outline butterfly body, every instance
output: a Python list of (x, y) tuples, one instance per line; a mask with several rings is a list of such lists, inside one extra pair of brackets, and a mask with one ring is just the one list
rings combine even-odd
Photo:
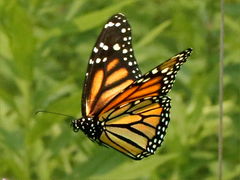
[(150, 71), (143, 75), (141, 73), (134, 55), (131, 42), (131, 29), (126, 18), (123, 14), (116, 14), (110, 18), (104, 27), (93, 49), (89, 62), (83, 90), (82, 107), (82, 111), (83, 117), (72, 122), (74, 131), (82, 130), (90, 139), (99, 143), (115, 149), (120, 152), (134, 159), (139, 160), (150, 155), (155, 153), (156, 149), (162, 144), (170, 118), (170, 98), (166, 95), (171, 89), (175, 80), (176, 75), (182, 64), (186, 61), (192, 50), (191, 48), (181, 52), (166, 61)]
[(99, 138), (101, 133), (102, 133), (103, 128), (102, 124), (100, 124), (98, 120), (90, 117), (83, 117), (79, 119), (74, 121), (73, 126), (74, 131), (77, 132), (79, 130), (80, 130), (92, 140), (95, 141)]

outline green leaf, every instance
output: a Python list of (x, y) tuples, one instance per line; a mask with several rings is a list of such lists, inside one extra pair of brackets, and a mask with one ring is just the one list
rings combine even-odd
[(126, 0), (119, 3), (118, 3), (108, 7), (101, 10), (95, 11), (85, 15), (78, 17), (73, 20), (74, 24), (78, 27), (78, 31), (81, 32), (83, 32), (98, 26), (105, 22), (106, 20), (107, 19), (115, 13), (118, 13), (123, 7), (131, 4), (135, 2), (137, 0), (130, 0), (126, 1)]
[(172, 21), (168, 20), (164, 22), (155, 27), (153, 30), (146, 34), (146, 36), (145, 36), (137, 43), (136, 48), (141, 48), (145, 46), (151, 42), (160, 34), (172, 23), (170, 22)]
[(19, 76), (24, 79), (31, 80), (33, 77), (34, 54), (35, 50), (35, 40), (33, 35), (32, 26), (33, 26), (31, 20), (26, 12), (21, 6), (15, 2), (11, 1), (14, 3), (6, 4), (5, 3), (6, 6), (2, 14), (4, 17), (4, 19), (2, 19), (2, 23), (4, 31), (7, 35), (9, 39), (9, 42), (12, 55), (14, 57), (15, 65), (17, 71)]

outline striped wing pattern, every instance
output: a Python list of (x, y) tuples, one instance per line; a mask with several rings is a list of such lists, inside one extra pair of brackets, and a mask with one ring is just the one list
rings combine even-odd
[(102, 115), (99, 119), (104, 119), (103, 131), (100, 137), (100, 141), (105, 144), (129, 156), (134, 159), (141, 159), (150, 155), (153, 154), (163, 141), (169, 121), (170, 102), (170, 98), (166, 96), (162, 96), (160, 97), (157, 96), (153, 97), (143, 98), (136, 101), (132, 102), (111, 110)]
[(135, 59), (132, 47), (131, 30), (130, 26), (127, 21), (124, 15), (120, 14), (116, 14), (109, 19), (105, 25), (93, 49), (89, 62), (84, 85), (82, 101), (82, 112), (84, 116), (92, 117), (100, 112), (105, 104), (111, 101), (114, 97), (131, 84), (136, 80), (141, 77), (141, 73), (138, 67), (136, 59)]
[(119, 13), (111, 17), (104, 26), (102, 31), (94, 47), (90, 58), (83, 88), (82, 105), (82, 113), (83, 117), (72, 122), (74, 131), (82, 131), (92, 140), (113, 148), (122, 153), (134, 159), (139, 160), (152, 154), (161, 146), (170, 120), (170, 99), (166, 94), (171, 90), (177, 74), (181, 66), (186, 62), (192, 51), (191, 47), (177, 54), (142, 76), (133, 52), (131, 37), (131, 28), (127, 20), (124, 15)]
[(137, 80), (132, 84), (129, 86), (117, 96), (108, 104), (102, 109), (101, 114), (106, 112), (113, 108), (126, 103), (130, 102), (135, 101), (144, 97), (150, 97), (162, 95), (166, 95), (171, 89), (175, 80), (176, 75), (178, 71), (179, 71), (182, 64), (186, 61), (190, 54), (192, 50), (191, 48), (181, 52), (163, 63), (150, 71)]

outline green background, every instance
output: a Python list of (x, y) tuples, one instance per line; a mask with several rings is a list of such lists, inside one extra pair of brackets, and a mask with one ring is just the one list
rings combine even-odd
[[(218, 139), (217, 134), (219, 113), (218, 92), (220, 12), (219, 1), (207, 0), (197, 0), (193, 1), (185, 0), (130, 0), (126, 1), (106, 0), (0, 0), (0, 178), (19, 179), (25, 180), (34, 179), (46, 180), (53, 179), (148, 179), (178, 180), (199, 179), (214, 180), (217, 176), (217, 163)], [(84, 77), (90, 53), (103, 25), (111, 15), (119, 12), (125, 13), (130, 23), (133, 31), (133, 46), (142, 72), (146, 72), (159, 64), (164, 60), (189, 47), (193, 48), (194, 52), (179, 73), (173, 89), (169, 94), (172, 99), (171, 120), (163, 146), (151, 157), (138, 161), (134, 161), (111, 149), (99, 146), (88, 139), (81, 133), (74, 133), (70, 127), (71, 118), (67, 118), (51, 114), (43, 114), (33, 115), (38, 110), (45, 110), (63, 113), (77, 117), (81, 117), (81, 96)], [(240, 95), (239, 90), (240, 52), (239, 48), (240, 22), (239, 13), (240, 3), (235, 0), (226, 0), (225, 7), (225, 40), (224, 113), (223, 180), (236, 179), (240, 176), (239, 134), (240, 130)]]

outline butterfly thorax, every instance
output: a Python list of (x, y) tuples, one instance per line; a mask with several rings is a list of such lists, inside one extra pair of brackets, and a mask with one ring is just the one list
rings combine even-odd
[(73, 130), (76, 132), (78, 132), (80, 130), (84, 132), (90, 139), (94, 140), (98, 139), (101, 134), (102, 130), (102, 126), (100, 125), (99, 121), (95, 120), (95, 119), (90, 117), (84, 118), (86, 117), (82, 117), (82, 118), (72, 121)]

